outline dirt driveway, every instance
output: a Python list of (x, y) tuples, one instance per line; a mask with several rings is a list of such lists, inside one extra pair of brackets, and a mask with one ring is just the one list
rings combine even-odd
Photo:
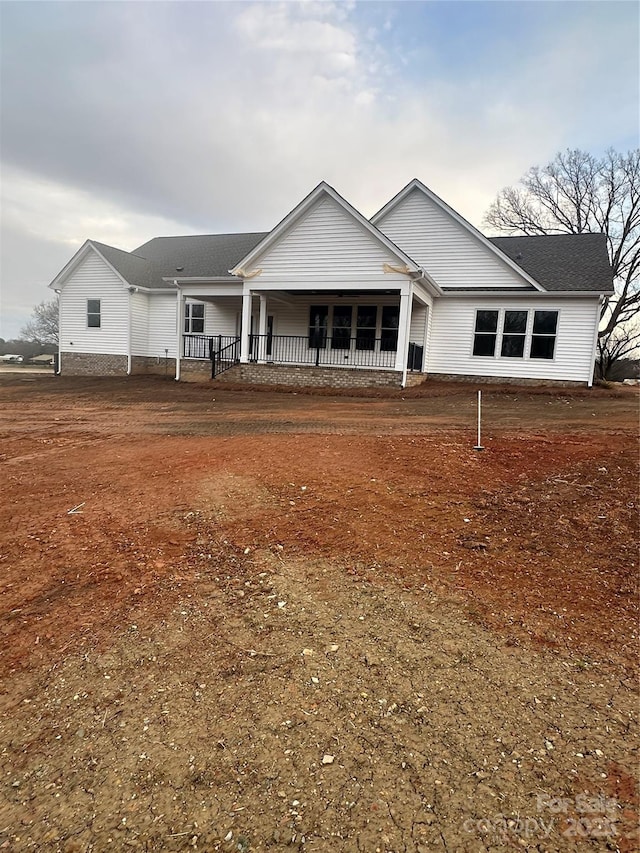
[(636, 850), (637, 746), (637, 391), (484, 388), (485, 452), (474, 452), (475, 387), (442, 384), (374, 395), (269, 393), (146, 379), (104, 380), (0, 376), (0, 608), (2, 695), (0, 699), (0, 849), (57, 851), (164, 850), (454, 851), (459, 850)]

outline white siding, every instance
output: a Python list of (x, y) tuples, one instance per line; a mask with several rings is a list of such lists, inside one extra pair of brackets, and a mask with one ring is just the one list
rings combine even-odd
[[(129, 294), (121, 280), (99, 256), (91, 251), (79, 264), (63, 285), (60, 295), (60, 347), (62, 352), (128, 354), (129, 326), (128, 314)], [(87, 328), (87, 299), (100, 299), (101, 315), (101, 328)]]
[(139, 292), (131, 294), (130, 298), (131, 318), (131, 347), (132, 355), (141, 356), (146, 356), (148, 349), (149, 304), (149, 298), (147, 294)]
[(165, 349), (168, 349), (168, 356), (173, 359), (176, 355), (176, 335), (177, 297), (175, 292), (165, 294), (154, 294), (149, 296), (148, 350), (147, 355), (151, 357), (165, 358)]
[(441, 287), (530, 287), (530, 285), (471, 233), (421, 191), (416, 188), (381, 220), (376, 223), (378, 228), (415, 261), (425, 268)]
[(205, 302), (205, 334), (212, 336), (218, 335), (229, 336), (238, 335), (239, 319), (242, 307), (242, 301), (241, 297), (219, 297), (213, 302)]
[[(591, 364), (594, 333), (599, 314), (598, 299), (507, 299), (484, 298), (480, 296), (476, 299), (445, 297), (434, 300), (431, 334), (427, 365), (429, 373), (564, 380), (589, 382), (591, 378)], [(528, 310), (530, 314), (528, 327), (530, 331), (533, 310), (555, 310), (559, 311), (554, 360), (522, 358), (482, 357), (472, 356), (476, 312), (478, 310)], [(501, 349), (498, 339), (497, 352)]]
[(263, 269), (261, 277), (338, 275), (383, 274), (382, 265), (386, 263), (398, 265), (398, 259), (336, 202), (332, 198), (324, 196), (273, 245), (251, 265)]
[(427, 314), (427, 307), (422, 303), (414, 300), (412, 310), (410, 330), (409, 341), (420, 346), (424, 346), (425, 340), (425, 334)]

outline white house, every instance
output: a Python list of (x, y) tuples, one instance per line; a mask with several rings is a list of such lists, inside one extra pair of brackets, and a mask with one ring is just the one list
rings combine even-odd
[(486, 238), (418, 180), (413, 180), (369, 221), (323, 181), (270, 232), (154, 238), (130, 253), (89, 239), (49, 285), (60, 294), (60, 371), (65, 374), (123, 375), (135, 373), (165, 373), (178, 379), (211, 377), (239, 382), (314, 385), (405, 385), (433, 376), (592, 383), (601, 303), (613, 290), (605, 234)]

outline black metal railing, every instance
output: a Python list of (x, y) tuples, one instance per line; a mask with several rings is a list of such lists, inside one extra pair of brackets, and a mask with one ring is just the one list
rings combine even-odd
[(217, 335), (211, 336), (195, 334), (183, 334), (183, 357), (188, 358), (211, 359), (213, 353), (218, 353), (223, 349), (240, 339), (236, 336), (226, 335)]
[(212, 379), (240, 362), (240, 337), (233, 337), (227, 345), (216, 350), (212, 344), (210, 357), (212, 364)]
[(347, 338), (331, 336), (322, 337), (271, 335), (252, 335), (250, 339), (250, 360), (300, 365), (395, 368), (397, 338), (393, 337), (384, 338), (356, 337)]

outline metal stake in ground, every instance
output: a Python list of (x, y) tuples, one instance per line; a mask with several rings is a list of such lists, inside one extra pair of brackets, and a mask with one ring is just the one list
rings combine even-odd
[(477, 451), (481, 451), (485, 449), (484, 448), (481, 443), (481, 405), (482, 393), (479, 389), (477, 399), (477, 443), (473, 449)]

